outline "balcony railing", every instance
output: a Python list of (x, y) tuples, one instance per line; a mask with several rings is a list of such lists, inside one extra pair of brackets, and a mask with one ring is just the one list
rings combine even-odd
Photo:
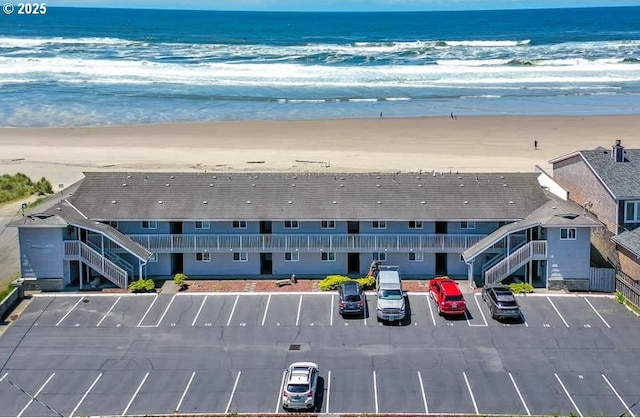
[(541, 240), (535, 240), (537, 241), (532, 241), (521, 247), (510, 255), (499, 262), (485, 272), (485, 284), (490, 284), (498, 282), (504, 279), (531, 260), (547, 260), (547, 241)]
[(128, 285), (128, 273), (111, 261), (103, 256), (88, 245), (79, 241), (64, 241), (65, 259), (74, 260), (80, 260), (121, 288), (126, 288)]
[(396, 252), (459, 252), (469, 248), (487, 235), (472, 235), (423, 234), (419, 235), (399, 234), (375, 235), (335, 234), (244, 234), (220, 235), (154, 234), (144, 235), (128, 235), (131, 239), (155, 253), (189, 252), (291, 252), (314, 252), (318, 251), (337, 252), (381, 252), (385, 251)]

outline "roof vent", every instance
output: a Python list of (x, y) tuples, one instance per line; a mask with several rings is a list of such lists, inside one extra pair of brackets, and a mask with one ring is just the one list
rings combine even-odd
[(296, 185), (297, 184), (293, 183), (292, 182), (291, 187), (296, 187)]
[(172, 175), (171, 174), (170, 179), (174, 179), (175, 177), (176, 176)]
[(112, 204), (116, 204), (118, 202), (116, 200), (112, 200), (111, 202)]
[(456, 178), (461, 179), (462, 179), (462, 176), (459, 176)]
[(127, 183), (123, 183), (122, 185), (123, 187), (127, 187)]
[(380, 179), (381, 177), (380, 176), (376, 176), (376, 179)]
[(381, 185), (380, 184), (376, 184), (376, 187), (381, 187)]
[(464, 187), (464, 184), (460, 184), (459, 187)]
[(340, 180), (344, 180), (346, 178), (344, 177), (340, 177)]
[(170, 185), (171, 184), (167, 183), (166, 182), (165, 187), (170, 187)]
[(337, 201), (334, 200), (332, 203), (333, 204), (337, 204)]
[(426, 205), (426, 201), (421, 201), (420, 203), (424, 205), (425, 203)]
[(211, 183), (210, 182), (209, 187), (214, 187), (214, 185), (215, 184)]
[(148, 178), (148, 175), (145, 175), (144, 180), (148, 180), (149, 176)]
[(424, 186), (422, 184), (418, 184), (419, 189), (420, 188)]
[(127, 179), (131, 179), (133, 177), (131, 175), (127, 175), (126, 177)]
[(258, 178), (257, 174), (255, 177), (254, 175), (254, 179), (258, 179)]
[(416, 179), (421, 179), (421, 176), (416, 176)]
[(217, 179), (217, 175), (215, 175), (214, 174), (213, 179)]
[(288, 202), (288, 204), (292, 204), (293, 203), (290, 199)]
[(256, 184), (254, 183), (253, 182), (251, 186), (253, 187), (256, 187)]
[(463, 203), (466, 204), (470, 203), (469, 202), (465, 200)]
[(505, 183), (504, 182), (503, 187), (507, 187), (509, 186)]
[(158, 204), (163, 204), (163, 202), (164, 201), (160, 200), (159, 199)]
[(203, 200), (202, 203), (204, 204), (208, 204), (208, 201), (207, 200)]
[(377, 204), (382, 204), (382, 202), (381, 201), (377, 201)]
[(297, 175), (294, 175), (293, 178), (294, 180), (297, 179)]
[(344, 184), (340, 184), (339, 187), (344, 187)]
[(514, 201), (510, 200), (509, 203), (510, 204), (514, 204)]
[(251, 201), (249, 200), (246, 201), (247, 204), (251, 204)]

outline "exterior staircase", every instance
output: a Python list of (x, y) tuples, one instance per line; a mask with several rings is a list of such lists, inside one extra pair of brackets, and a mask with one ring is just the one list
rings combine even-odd
[(85, 243), (78, 241), (65, 241), (65, 258), (78, 260), (83, 262), (100, 274), (116, 285), (121, 288), (127, 288), (129, 276), (127, 271), (117, 265), (112, 261), (105, 257)]
[(547, 260), (547, 241), (541, 240), (536, 240), (527, 243), (485, 271), (484, 276), (484, 284), (490, 284), (497, 283), (503, 280), (530, 261), (535, 260)]

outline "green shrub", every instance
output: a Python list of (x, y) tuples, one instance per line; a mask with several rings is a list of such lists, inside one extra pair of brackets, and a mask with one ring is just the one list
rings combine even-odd
[(626, 299), (622, 292), (618, 291), (616, 291), (615, 294), (616, 300), (621, 304), (625, 304)]
[(508, 285), (508, 286), (514, 294), (528, 293), (532, 293), (534, 290), (533, 286), (528, 283), (521, 282), (517, 283), (512, 283)]
[[(346, 281), (350, 281), (355, 280), (346, 276), (338, 275), (329, 275), (319, 283), (320, 290), (324, 291), (328, 291), (337, 290), (339, 284)], [(365, 290), (372, 289), (375, 285), (375, 278), (371, 276), (367, 277), (361, 278), (356, 279)]]
[(53, 189), (50, 182), (44, 177), (40, 179), (37, 183), (33, 183), (29, 177), (21, 173), (12, 176), (7, 174), (5, 174), (0, 176), (0, 203), (1, 203), (36, 194), (41, 196), (53, 193)]
[(141, 280), (134, 281), (129, 284), (129, 290), (132, 292), (151, 292), (155, 290), (155, 284), (153, 279), (139, 279)]
[(175, 284), (179, 286), (183, 286), (185, 283), (187, 278), (188, 278), (185, 274), (181, 273), (177, 273), (176, 275), (175, 273), (173, 280)]

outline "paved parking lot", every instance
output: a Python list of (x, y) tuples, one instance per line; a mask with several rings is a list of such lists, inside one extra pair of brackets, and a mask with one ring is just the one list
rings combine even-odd
[(379, 324), (375, 316), (375, 295), (366, 295), (370, 316), (343, 319), (337, 312), (337, 295), (328, 293), (218, 294), (141, 295), (38, 295), (0, 340), (0, 403), (2, 416), (111, 415), (175, 413), (280, 413), (285, 368), (294, 361), (315, 361), (321, 366), (321, 376), (317, 399), (319, 413), (433, 413), (614, 416), (640, 414), (640, 362), (640, 320), (610, 297), (537, 295), (518, 298), (524, 314), (523, 321), (504, 323), (493, 320), (480, 295), (466, 294), (469, 314), (462, 318), (438, 317), (435, 306), (426, 294), (412, 293), (408, 298), (411, 315), (404, 323)]

